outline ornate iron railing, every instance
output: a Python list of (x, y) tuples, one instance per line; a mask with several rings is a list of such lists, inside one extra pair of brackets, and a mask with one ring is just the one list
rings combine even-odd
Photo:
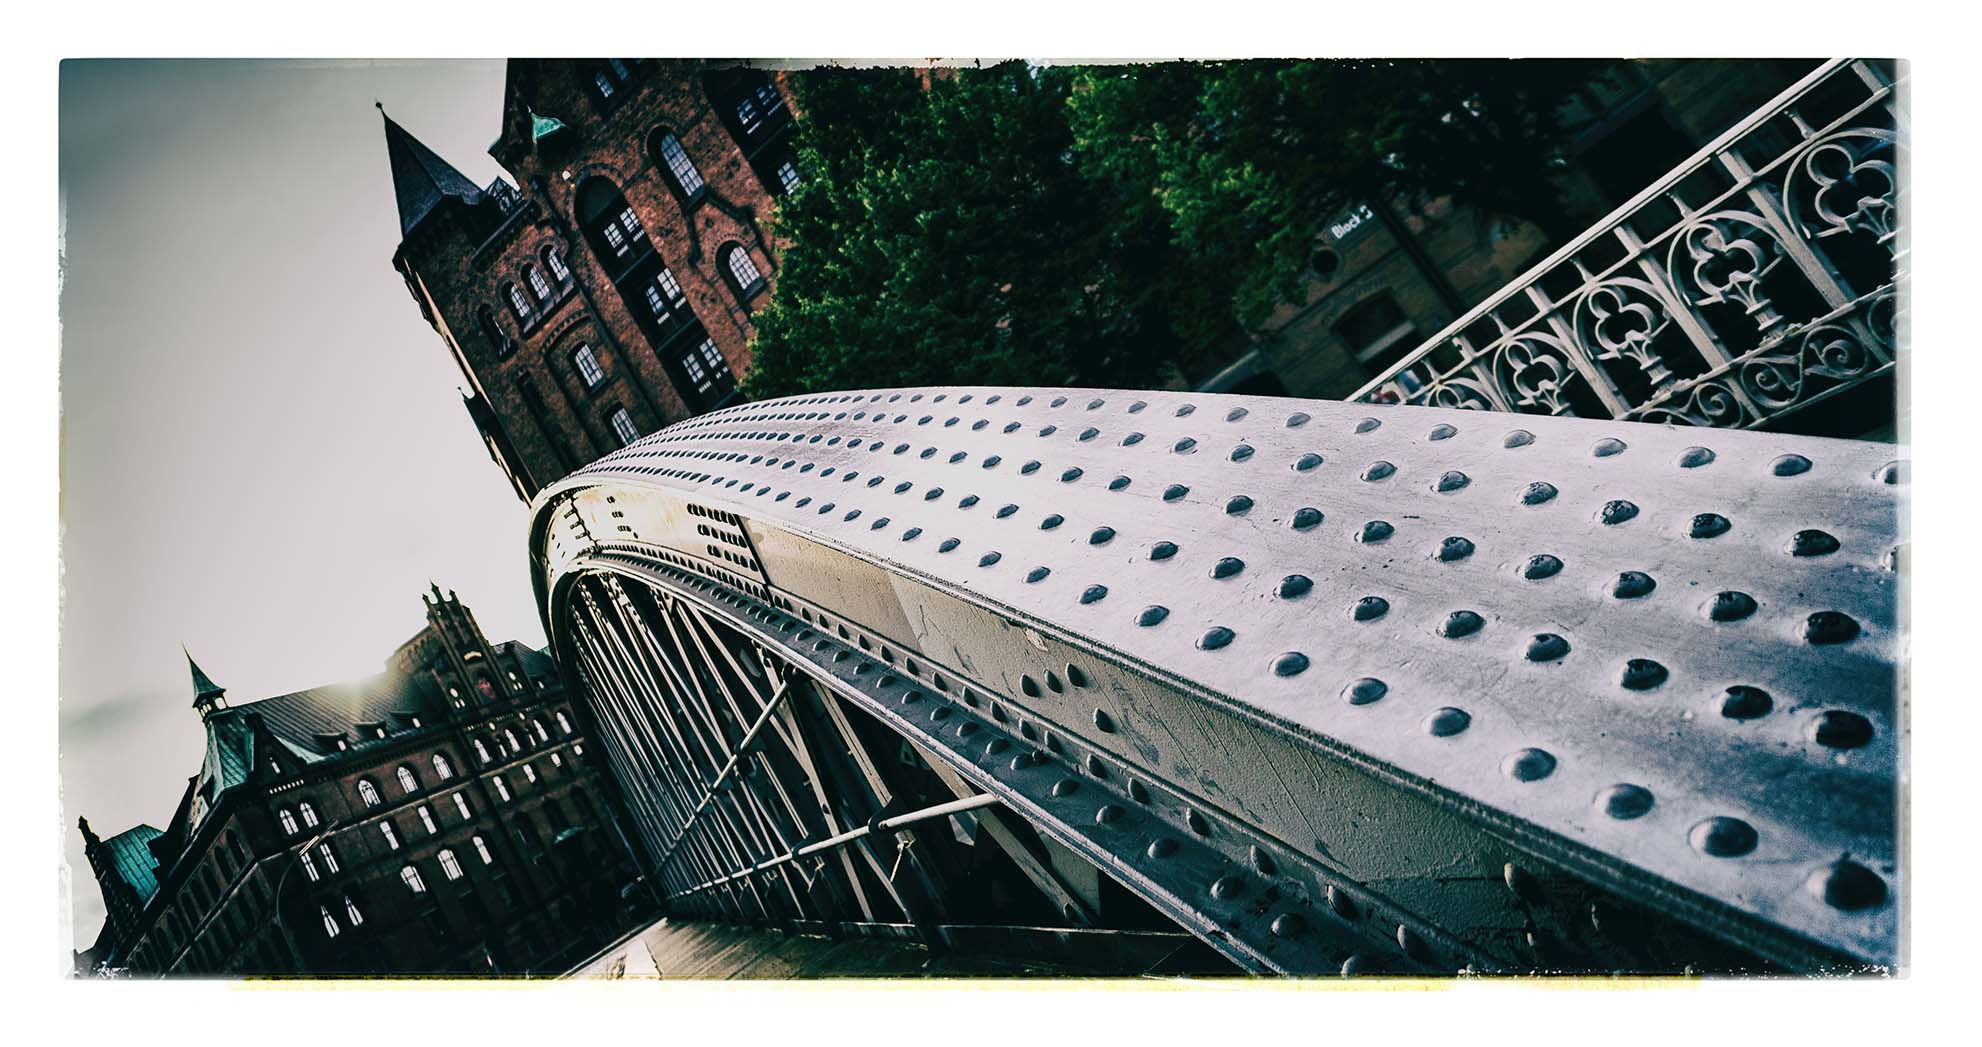
[(1901, 80), (1890, 63), (1856, 59), (1830, 61), (1352, 395), (1353, 400), (1743, 428), (1759, 427), (1893, 370), (1906, 256), (1903, 228), (1906, 143)]
[(1896, 846), (1901, 636), (1897, 597), (1903, 464), (1887, 444), (1563, 418), (1512, 419), (1443, 409), (1178, 393), (953, 388), (822, 395), (737, 406), (676, 425), (598, 461), (538, 495), (531, 535), (533, 575), (548, 634), (631, 806), (649, 869), (677, 918), (919, 937), (933, 946), (1041, 928), (1049, 940), (1183, 929), (1238, 968), (1265, 971), (1859, 970), (1896, 964), (1904, 876)]

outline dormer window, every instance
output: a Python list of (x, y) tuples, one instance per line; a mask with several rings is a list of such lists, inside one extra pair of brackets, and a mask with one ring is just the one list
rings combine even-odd
[(464, 874), (462, 869), (452, 849), (443, 849), (438, 855), (440, 863), (448, 880), (459, 880)]
[(473, 838), (473, 844), (479, 856), (485, 865), (493, 864), (494, 860), (493, 856), (483, 837), (478, 835)]
[(526, 779), (533, 784), (537, 782), (537, 774), (533, 765), (526, 764), (524, 768)]
[(506, 741), (509, 752), (520, 752), (521, 746), (519, 741), (513, 730), (505, 729), (503, 733)]
[(453, 793), (453, 799), (460, 817), (465, 821), (471, 819), (472, 815), (464, 794), (460, 792)]
[(329, 843), (325, 842), (318, 845), (318, 854), (323, 863), (325, 870), (329, 873), (334, 874), (340, 871), (339, 864)]

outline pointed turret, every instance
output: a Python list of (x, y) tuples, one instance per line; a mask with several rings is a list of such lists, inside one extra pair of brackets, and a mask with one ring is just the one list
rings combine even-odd
[(194, 706), (204, 722), (214, 711), (226, 708), (224, 699), (225, 689), (214, 683), (203, 671), (185, 650), (182, 645), (189, 666), (195, 691)]
[(452, 196), (471, 204), (481, 201), (482, 192), (473, 182), (396, 123), (379, 105), (382, 115), (403, 235), (408, 235), (444, 200)]

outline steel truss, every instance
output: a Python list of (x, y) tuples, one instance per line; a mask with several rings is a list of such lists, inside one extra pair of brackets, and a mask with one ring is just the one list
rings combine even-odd
[(916, 937), (936, 948), (1053, 943), (1113, 969), (1156, 969), (1192, 938), (1243, 971), (1312, 972), (1881, 970), (1898, 962), (1896, 510), (1904, 467), (1879, 445), (1436, 410), (1183, 394), (951, 389), (845, 394), (735, 407), (668, 430), (585, 469), (540, 496), (532, 537), (536, 584), (555, 652), (585, 701), (658, 883), (676, 917)]

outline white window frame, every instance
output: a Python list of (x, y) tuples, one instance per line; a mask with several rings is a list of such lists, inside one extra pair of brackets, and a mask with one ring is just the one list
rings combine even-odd
[(416, 809), (423, 825), (431, 835), (437, 835), (439, 831), (438, 824), (429, 805), (423, 805)]
[(323, 860), (326, 871), (330, 874), (336, 874), (342, 870), (328, 840), (318, 844), (317, 850), (319, 855)]
[(353, 898), (345, 894), (344, 900), (349, 923), (354, 927), (362, 925), (364, 918)]
[(281, 826), (286, 835), (295, 836), (301, 831), (293, 812), (287, 808), (278, 810), (278, 819)]
[(739, 294), (749, 294), (763, 283), (763, 277), (746, 249), (740, 245), (733, 245), (724, 261)]
[(464, 821), (472, 819), (472, 815), (464, 794), (459, 791), (452, 795), (459, 814)]
[(298, 807), (298, 812), (305, 827), (315, 827), (319, 825), (321, 820), (312, 804), (307, 801), (300, 801)]
[(659, 148), (676, 188), (685, 196), (692, 197), (704, 188), (705, 182), (677, 135), (671, 131), (662, 136)]
[(605, 376), (593, 350), (587, 343), (582, 343), (573, 351), (572, 359), (587, 389), (594, 389), (603, 383)]
[(544, 253), (544, 260), (551, 273), (558, 281), (563, 282), (571, 279), (571, 273), (561, 254), (556, 246), (547, 247)]
[(415, 894), (425, 894), (427, 889), (423, 879), (415, 866), (409, 864), (401, 868), (401, 881)]
[(494, 858), (483, 836), (475, 835), (472, 841), (474, 846), (485, 865), (494, 864)]
[(511, 794), (504, 778), (500, 775), (492, 776), (492, 780), (501, 800), (506, 803), (511, 801)]
[(317, 882), (321, 879), (321, 875), (314, 862), (307, 851), (303, 851), (298, 853), (300, 862), (310, 882)]
[(533, 265), (525, 265), (525, 278), (539, 301), (547, 301), (552, 297), (553, 289), (542, 273)]
[(412, 794), (419, 789), (417, 778), (412, 770), (406, 765), (401, 765), (396, 768), (395, 774), (404, 794)]
[[(622, 407), (615, 410), (609, 418), (609, 422), (615, 433), (622, 441), (622, 446), (630, 445), (640, 438), (640, 434), (626, 409)], [(515, 741), (512, 735), (512, 747)]]
[(401, 844), (391, 821), (380, 821), (379, 826), (381, 834), (387, 843), (390, 850), (398, 850)]
[(362, 802), (368, 807), (376, 807), (382, 803), (382, 798), (375, 784), (370, 779), (361, 779), (357, 786), (357, 792)]
[(464, 873), (452, 849), (444, 849), (439, 852), (438, 858), (445, 876), (450, 881), (455, 881), (461, 879)]
[(444, 754), (436, 753), (432, 757), (431, 762), (437, 777), (441, 780), (452, 779), (453, 771), (451, 763)]

